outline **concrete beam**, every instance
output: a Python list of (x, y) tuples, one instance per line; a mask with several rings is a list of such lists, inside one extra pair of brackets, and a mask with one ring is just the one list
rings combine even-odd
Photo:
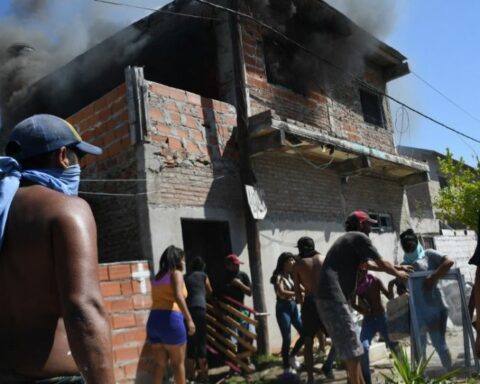
[(278, 130), (268, 134), (257, 137), (249, 138), (249, 152), (250, 156), (254, 156), (266, 151), (269, 151), (281, 148), (281, 147), (285, 146), (285, 140), (283, 131)]
[(420, 173), (415, 173), (408, 176), (403, 177), (399, 182), (403, 185), (409, 185), (409, 186), (426, 182), (430, 181), (429, 172), (418, 172)]
[(370, 159), (368, 156), (361, 156), (354, 158), (343, 161), (332, 165), (331, 168), (332, 169), (339, 173), (343, 176), (348, 176), (352, 175), (357, 174), (372, 167)]

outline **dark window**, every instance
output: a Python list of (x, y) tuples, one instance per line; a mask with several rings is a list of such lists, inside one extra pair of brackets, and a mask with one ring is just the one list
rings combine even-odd
[(384, 127), (384, 120), (383, 113), (382, 100), (380, 96), (376, 94), (364, 90), (360, 90), (360, 95), (362, 110), (364, 121), (373, 124), (377, 126)]
[(393, 224), (391, 215), (386, 213), (374, 213), (370, 212), (369, 215), (372, 219), (376, 220), (377, 222), (376, 224), (372, 224), (371, 227), (372, 231), (377, 232), (392, 232), (393, 230)]
[(269, 83), (283, 86), (297, 93), (304, 95), (306, 92), (305, 86), (302, 81), (299, 80), (295, 73), (296, 65), (295, 61), (298, 60), (296, 47), (290, 47), (275, 40), (268, 37), (264, 37), (264, 53), (267, 79)]
[(448, 185), (447, 179), (443, 176), (439, 176), (438, 179), (440, 185), (440, 189), (441, 187), (442, 189), (447, 187)]
[(430, 236), (421, 236), (421, 242), (423, 242), (423, 247), (426, 249), (435, 249), (435, 245), (434, 238)]

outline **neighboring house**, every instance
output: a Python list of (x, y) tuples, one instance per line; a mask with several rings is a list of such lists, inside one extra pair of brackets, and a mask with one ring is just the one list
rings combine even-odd
[(398, 153), (428, 164), (430, 171), (430, 180), (411, 186), (406, 186), (406, 191), (411, 218), (411, 226), (416, 232), (421, 234), (426, 247), (434, 248), (453, 257), (457, 267), (461, 268), (467, 281), (473, 282), (474, 278), (474, 270), (466, 264), (475, 250), (477, 238), (474, 230), (465, 230), (465, 227), (457, 223), (445, 223), (438, 219), (436, 215), (437, 210), (434, 205), (434, 201), (440, 190), (448, 185), (448, 179), (440, 172), (439, 159), (445, 158), (444, 154), (428, 149), (403, 146), (397, 146)]
[[(86, 139), (104, 148), (105, 154), (98, 158), (85, 158), (82, 194), (91, 204), (98, 224), (100, 261), (148, 260), (152, 269), (157, 269), (159, 257), (166, 246), (174, 244), (184, 247), (188, 256), (203, 255), (214, 284), (222, 270), (223, 259), (230, 251), (239, 254), (249, 267), (245, 228), (245, 212), (239, 175), (238, 150), (235, 138), (236, 117), (235, 84), (230, 24), (225, 13), (194, 1), (176, 1), (162, 9), (203, 16), (195, 19), (157, 12), (113, 36), (35, 84), (31, 89), (29, 99), (14, 110), (3, 109), (3, 120), (8, 128), (31, 113), (53, 113), (69, 119)], [(334, 240), (342, 235), (344, 219), (351, 210), (362, 209), (377, 217), (380, 222), (371, 237), (383, 256), (394, 262), (399, 260), (398, 233), (409, 226), (409, 212), (404, 187), (427, 180), (428, 164), (397, 154), (394, 144), (392, 120), (387, 100), (368, 87), (384, 92), (389, 81), (409, 73), (406, 57), (374, 38), (331, 7), (318, 0), (276, 1), (253, 12), (255, 16), (329, 58), (336, 65), (361, 78), (360, 82), (309, 55), (269, 30), (240, 17), (244, 70), (249, 109), (250, 149), (257, 186), (263, 190), (268, 213), (260, 226), (261, 265), (269, 318), (271, 347), (278, 349), (281, 340), (275, 318), (275, 296), (269, 280), (279, 254), (284, 251), (296, 252), (295, 244), (299, 237), (307, 235), (315, 239), (318, 251), (325, 254)], [(295, 4), (295, 12), (287, 12)]]

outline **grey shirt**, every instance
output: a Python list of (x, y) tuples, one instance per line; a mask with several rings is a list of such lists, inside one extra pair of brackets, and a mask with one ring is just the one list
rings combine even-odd
[(346, 303), (355, 292), (357, 281), (357, 272), (360, 265), (369, 259), (376, 260), (381, 258), (378, 252), (367, 235), (361, 232), (352, 231), (345, 234), (335, 241), (326, 256), (321, 272), (316, 296), (320, 299), (336, 301), (337, 302)]

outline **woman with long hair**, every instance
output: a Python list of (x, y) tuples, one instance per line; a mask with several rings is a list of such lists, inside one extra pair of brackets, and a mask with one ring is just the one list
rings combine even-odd
[[(291, 274), (295, 259), (292, 253), (284, 252), (279, 256), (276, 267), (270, 280), (274, 286), (277, 299), (276, 304), (276, 317), (282, 336), (282, 347), (281, 351), (283, 366), (285, 373), (295, 373), (295, 369), (299, 367), (295, 357), (304, 343), (303, 332), (303, 328), (297, 304), (295, 300), (294, 283)], [(300, 336), (290, 353), (291, 335), (291, 328), (292, 324)]]
[(172, 245), (164, 251), (160, 259), (159, 270), (152, 282), (152, 308), (147, 323), (147, 337), (152, 346), (155, 364), (153, 383), (162, 383), (165, 370), (169, 360), (171, 365), (174, 378), (176, 384), (185, 384), (185, 355), (187, 336), (187, 329), (189, 335), (193, 335), (195, 331), (195, 326), (186, 304), (185, 298), (187, 294), (183, 278), (184, 251)]
[(196, 331), (194, 335), (188, 336), (187, 343), (187, 357), (186, 364), (187, 378), (192, 381), (196, 380), (195, 373), (197, 367), (199, 371), (198, 379), (203, 382), (208, 382), (207, 343), (206, 296), (212, 294), (212, 288), (208, 277), (205, 271), (205, 261), (199, 256), (194, 258), (189, 267), (189, 271), (185, 278), (185, 283), (188, 291), (187, 304), (195, 325)]

